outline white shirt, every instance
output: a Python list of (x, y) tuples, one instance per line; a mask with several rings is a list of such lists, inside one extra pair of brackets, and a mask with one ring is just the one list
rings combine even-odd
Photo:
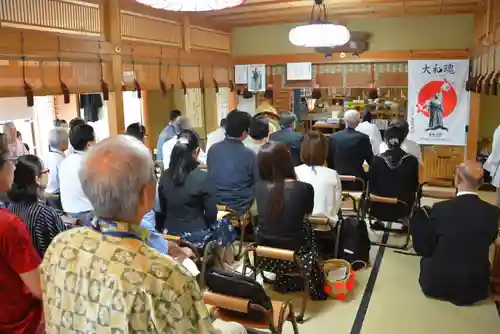
[(48, 178), (48, 182), (46, 187), (45, 192), (53, 194), (59, 193), (60, 191), (59, 172), (60, 166), (65, 157), (64, 153), (56, 149), (50, 148), (50, 150), (47, 154), (44, 160), (44, 165), (49, 171)]
[(342, 203), (342, 197), (341, 182), (336, 171), (323, 166), (315, 166), (313, 167), (303, 164), (294, 168), (298, 180), (312, 185), (314, 190), (314, 207), (312, 215), (317, 216), (325, 216), (336, 222), (338, 218), (337, 215)]
[(365, 134), (369, 136), (372, 148), (373, 153), (374, 155), (378, 155), (382, 141), (382, 137), (380, 131), (375, 124), (368, 122), (364, 121), (359, 124), (358, 125), (355, 130)]
[(81, 186), (81, 182), (79, 176), (79, 171), (81, 167), (84, 154), (84, 152), (78, 151), (74, 151), (74, 153), (65, 158), (62, 162), (59, 168), (59, 176), (61, 199), (63, 210), (68, 213), (79, 213), (89, 211), (93, 211), (93, 207), (88, 199), (84, 194)]
[(484, 164), (483, 168), (489, 172), (492, 179), (491, 184), (497, 188), (500, 188), (500, 126), (498, 126), (494, 133), (493, 138), (492, 147), (492, 151), (487, 160)]
[[(405, 139), (401, 145), (401, 149), (407, 153), (414, 156), (418, 159), (420, 165), (423, 165), (422, 155), (420, 145), (415, 142), (411, 140), (407, 139)], [(383, 141), (380, 145), (380, 154), (381, 154), (388, 150), (388, 145), (384, 142)]]
[(477, 197), (477, 192), (469, 191), (458, 191), (456, 195), (457, 197), (463, 195), (476, 195)]
[[(164, 168), (165, 170), (169, 168), (171, 154), (175, 145), (177, 142), (177, 136), (175, 136), (163, 144), (162, 148), (163, 156), (163, 162)], [(207, 157), (205, 152), (200, 148), (200, 151), (198, 155), (198, 162), (202, 164), (206, 164), (206, 161)]]
[(264, 143), (260, 142), (261, 141), (256, 141), (250, 138), (249, 137), (248, 141), (244, 141), (244, 145), (248, 148), (249, 148), (257, 154), (261, 147)]
[(225, 129), (221, 127), (208, 134), (207, 138), (206, 151), (207, 153), (209, 149), (213, 144), (214, 144), (224, 140), (225, 138)]

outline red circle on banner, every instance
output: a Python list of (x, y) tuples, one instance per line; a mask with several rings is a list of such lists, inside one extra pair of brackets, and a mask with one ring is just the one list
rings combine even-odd
[[(452, 84), (445, 80), (440, 80), (438, 81), (431, 81), (424, 85), (418, 94), (417, 103), (417, 113), (421, 112), (427, 117), (429, 117), (429, 112), (426, 103), (434, 98), (438, 93), (442, 92), (443, 96), (442, 100), (443, 106), (443, 119), (452, 114), (457, 104), (457, 95), (455, 90)], [(447, 89), (442, 89), (445, 85)]]

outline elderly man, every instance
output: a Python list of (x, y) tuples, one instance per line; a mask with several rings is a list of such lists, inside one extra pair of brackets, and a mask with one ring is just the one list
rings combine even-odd
[(211, 322), (197, 283), (187, 270), (170, 257), (164, 256), (146, 244), (149, 232), (138, 225), (142, 217), (154, 206), (156, 181), (150, 152), (141, 142), (129, 136), (120, 135), (106, 139), (93, 147), (84, 157), (79, 174), (84, 192), (94, 208), (95, 216), (90, 226), (63, 232), (54, 239), (46, 253), (41, 268), (46, 329), (48, 333), (73, 332), (86, 333), (90, 332), (151, 333), (216, 333)]
[[(184, 130), (192, 130), (193, 128), (190, 121), (188, 117), (184, 116), (181, 116), (176, 119), (175, 126), (177, 132), (174, 136), (164, 143), (162, 150), (163, 161), (164, 169), (168, 169), (169, 167), (171, 154), (175, 145), (177, 142), (177, 134)], [(198, 157), (198, 161), (202, 164), (206, 164), (206, 154), (201, 148)]]
[(29, 154), (29, 153), (24, 144), (17, 136), (17, 130), (13, 122), (8, 122), (4, 124), (4, 134), (6, 134), (6, 138), (11, 158), (12, 157), (17, 157)]
[(71, 128), (69, 135), (70, 143), (73, 148), (74, 152), (64, 159), (59, 168), (59, 173), (61, 200), (63, 210), (70, 216), (80, 221), (81, 225), (89, 223), (93, 216), (93, 209), (92, 205), (82, 190), (81, 181), (79, 177), (78, 172), (82, 164), (84, 154), (95, 142), (95, 133), (91, 125), (85, 124), (81, 124)]
[(420, 277), (419, 281), (423, 293), (429, 297), (445, 300), (457, 305), (471, 305), (488, 297), (490, 276), (489, 250), (497, 236), (500, 211), (497, 207), (481, 200), (478, 196), (477, 191), (483, 180), (483, 170), (477, 162), (468, 161), (457, 166), (455, 181), (458, 191), (455, 199), (436, 203), (430, 211), (430, 221), (424, 224), (419, 223), (413, 232), (415, 249), (422, 256)]
[(47, 203), (51, 206), (62, 211), (62, 206), (60, 200), (59, 168), (65, 157), (64, 151), (68, 149), (68, 143), (69, 135), (67, 129), (61, 127), (57, 127), (50, 130), (48, 137), (49, 145), (49, 151), (44, 160), (45, 167), (49, 170), (47, 188), (46, 186), (45, 192), (54, 196), (48, 196)]
[(269, 140), (281, 142), (286, 145), (291, 154), (294, 167), (301, 165), (300, 152), (301, 142), (303, 138), (302, 133), (293, 131), (294, 126), (296, 118), (294, 114), (286, 112), (288, 113), (281, 113), (280, 118), (280, 122), (281, 130), (273, 133), (269, 136)]
[[(373, 157), (373, 153), (371, 143), (369, 137), (365, 134), (355, 130), (360, 122), (360, 116), (358, 111), (354, 110), (349, 110), (344, 115), (345, 130), (337, 132), (330, 136), (329, 141), (329, 149), (327, 162), (329, 168), (336, 170), (339, 175), (351, 175), (367, 180), (367, 174), (363, 167), (364, 162), (370, 164)], [(359, 190), (359, 184), (342, 183), (342, 189), (347, 190)]]

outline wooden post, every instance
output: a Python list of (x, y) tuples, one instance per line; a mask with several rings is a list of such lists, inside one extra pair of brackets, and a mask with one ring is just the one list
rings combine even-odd
[(110, 68), (111, 79), (109, 85), (110, 94), (108, 103), (107, 103), (109, 134), (114, 135), (121, 133), (125, 130), (124, 121), (124, 107), (122, 87), (123, 74), (122, 65), (121, 25), (121, 19), (120, 0), (108, 0), (103, 2), (102, 7), (102, 18), (104, 35), (106, 40), (112, 47), (112, 52)]
[[(493, 252), (492, 267), (491, 288), (492, 296), (495, 301), (500, 302), (500, 235), (495, 242)], [(496, 205), (500, 208), (500, 188), (496, 188)]]
[(465, 160), (470, 160), (475, 161), (477, 154), (477, 148), (479, 132), (479, 123), (481, 102), (481, 98), (480, 94), (471, 92), (470, 95), (470, 110), (468, 128), (467, 139), (467, 143), (465, 156)]

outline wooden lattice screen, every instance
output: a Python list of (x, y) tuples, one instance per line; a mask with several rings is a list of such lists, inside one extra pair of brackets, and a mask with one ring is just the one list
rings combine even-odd
[(455, 174), (456, 166), (462, 162), (463, 162), (465, 152), (463, 147), (449, 146), (430, 146), (424, 148), (423, 152), (424, 168), (424, 182), (428, 182), (430, 185), (441, 186), (452, 186)]

